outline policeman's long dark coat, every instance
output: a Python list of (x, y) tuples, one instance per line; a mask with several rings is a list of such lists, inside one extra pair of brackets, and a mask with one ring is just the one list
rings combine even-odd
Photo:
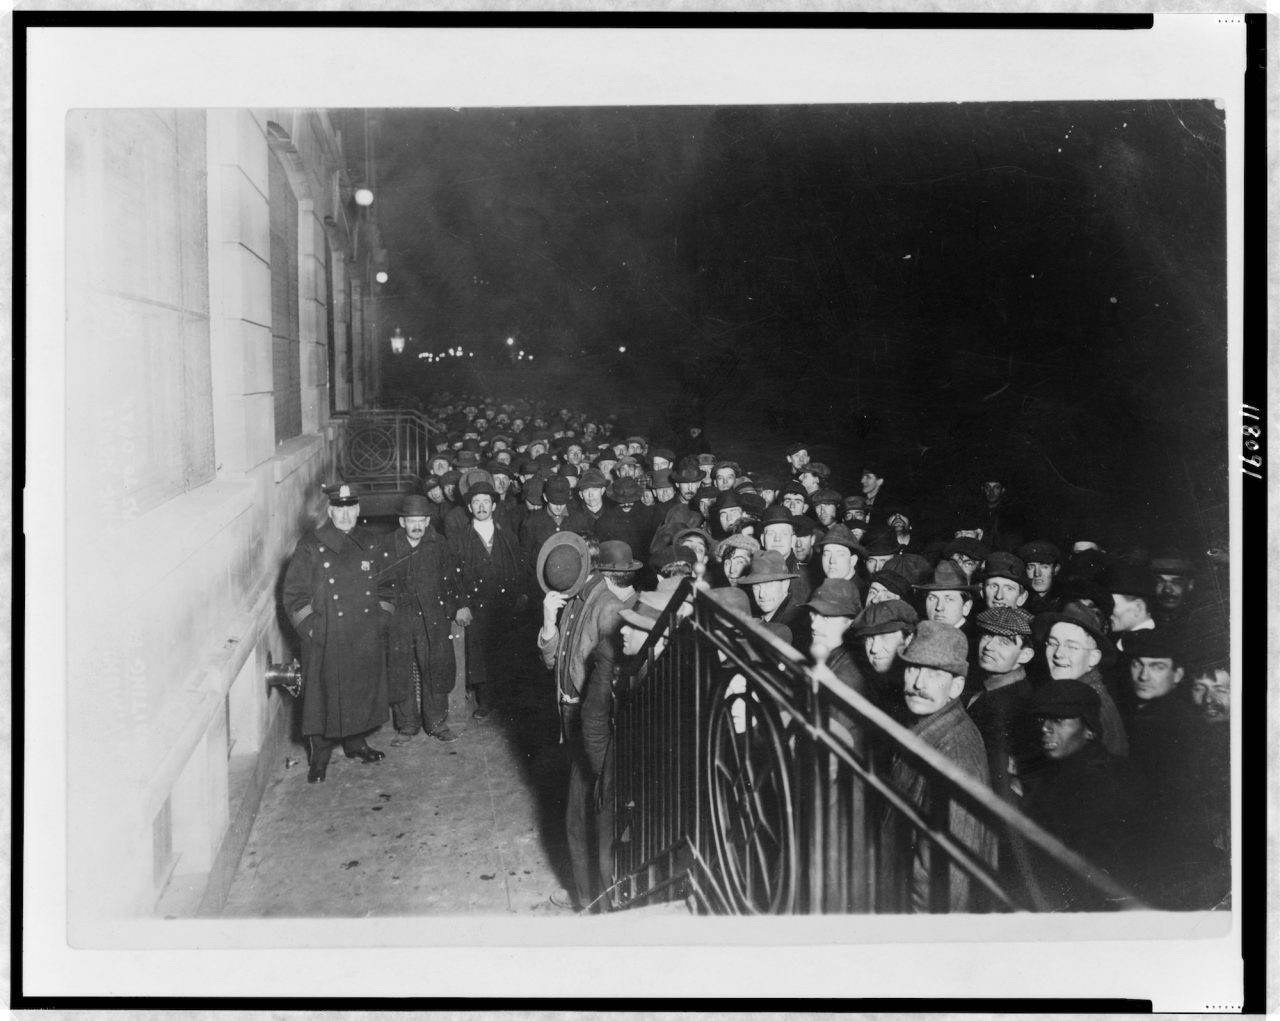
[(386, 721), (389, 709), (385, 670), (385, 638), (388, 619), (393, 608), (391, 587), (375, 577), (382, 552), (376, 535), (358, 526), (345, 534), (328, 521), (299, 542), (286, 573), (283, 596), (285, 608), (301, 638), (304, 678), (302, 734), (338, 738), (370, 732)]

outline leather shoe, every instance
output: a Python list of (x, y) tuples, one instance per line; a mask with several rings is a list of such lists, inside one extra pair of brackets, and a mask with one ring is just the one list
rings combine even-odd
[(364, 763), (371, 763), (379, 761), (385, 758), (385, 753), (365, 744), (351, 749), (344, 748), (344, 754), (349, 758), (358, 759)]
[(323, 761), (317, 759), (312, 761), (308, 771), (307, 779), (308, 783), (317, 783), (325, 781), (328, 762), (327, 759)]
[(450, 743), (458, 740), (458, 734), (451, 729), (447, 724), (445, 724), (427, 732), (429, 736), (445, 743)]
[(493, 711), (491, 706), (479, 706), (472, 714), (472, 719), (481, 722), (485, 721)]

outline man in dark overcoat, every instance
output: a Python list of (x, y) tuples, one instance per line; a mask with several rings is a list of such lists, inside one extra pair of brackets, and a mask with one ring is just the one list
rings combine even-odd
[(447, 537), (459, 565), (461, 607), (455, 618), (465, 629), (465, 652), (467, 684), (477, 703), (472, 718), (483, 722), (493, 711), (493, 688), (495, 683), (504, 683), (515, 666), (518, 618), (527, 605), (522, 550), (511, 532), (492, 518), (497, 493), (489, 482), (479, 481), (469, 487), (466, 501), (472, 519), (468, 526)]
[(311, 758), (308, 782), (323, 782), (334, 744), (341, 742), (346, 756), (367, 763), (385, 758), (384, 753), (368, 746), (365, 735), (385, 723), (389, 711), (385, 669), (385, 642), (388, 618), (394, 611), (391, 587), (375, 577), (380, 551), (377, 536), (358, 525), (359, 499), (352, 486), (344, 484), (325, 487), (329, 498), (328, 520), (299, 541), (286, 573), (283, 595), (285, 609), (300, 637), (304, 677), (302, 733), (309, 739)]
[(449, 696), (455, 684), (456, 666), (450, 629), (460, 604), (458, 594), (459, 571), (454, 552), (432, 525), (428, 498), (413, 494), (404, 497), (399, 528), (384, 545), (380, 573), (388, 579), (394, 591), (396, 612), (391, 623), (388, 664), (389, 692), (393, 721), (399, 736), (391, 742), (400, 745), (421, 730), (443, 742), (453, 742), (458, 736), (448, 725)]

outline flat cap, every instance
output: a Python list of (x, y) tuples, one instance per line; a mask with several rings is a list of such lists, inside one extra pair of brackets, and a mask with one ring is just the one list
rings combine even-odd
[(856, 637), (864, 637), (896, 631), (914, 632), (919, 620), (918, 614), (912, 606), (903, 599), (889, 599), (867, 605), (855, 620), (853, 626)]
[(926, 619), (917, 625), (914, 638), (899, 654), (901, 659), (909, 664), (948, 671), (954, 675), (966, 675), (968, 668), (968, 642), (963, 632), (947, 624)]
[(1033, 540), (1021, 546), (1016, 552), (1018, 557), (1025, 563), (1036, 563), (1057, 564), (1062, 562), (1062, 553), (1056, 545), (1046, 540)]
[(1017, 636), (1028, 636), (1032, 634), (1031, 615), (1020, 608), (996, 607), (983, 610), (976, 616), (976, 625), (980, 630), (993, 634), (1011, 638)]

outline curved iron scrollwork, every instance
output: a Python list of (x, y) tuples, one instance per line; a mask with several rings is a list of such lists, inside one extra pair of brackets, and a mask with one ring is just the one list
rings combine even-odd
[(395, 435), (391, 428), (375, 425), (359, 427), (351, 432), (346, 443), (347, 466), (365, 474), (376, 474), (395, 469), (397, 461), (397, 448)]
[(739, 674), (723, 690), (723, 697), (714, 697), (709, 717), (706, 747), (712, 835), (725, 886), (734, 910), (743, 913), (790, 913), (796, 910), (798, 891), (799, 842), (785, 730), (773, 705), (750, 694), (747, 683)]

